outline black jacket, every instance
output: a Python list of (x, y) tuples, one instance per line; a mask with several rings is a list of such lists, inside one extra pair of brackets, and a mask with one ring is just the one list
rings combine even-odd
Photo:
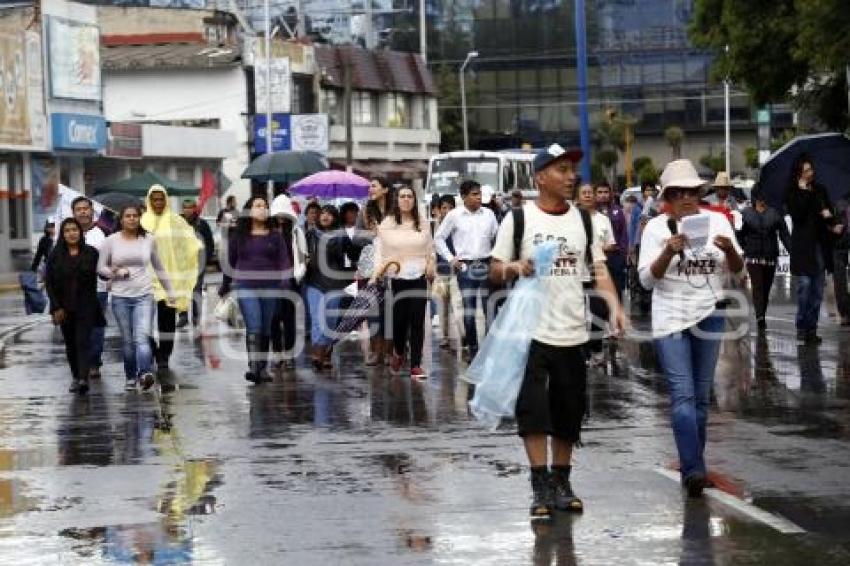
[(105, 326), (106, 322), (97, 297), (97, 266), (99, 254), (96, 248), (82, 244), (79, 255), (72, 258), (63, 245), (57, 245), (48, 260), (45, 285), (50, 303), (50, 314), (62, 309), (74, 316), (78, 322), (88, 323), (94, 326)]
[(791, 237), (784, 219), (775, 209), (768, 207), (764, 213), (758, 213), (754, 207), (748, 207), (742, 213), (742, 229), (736, 234), (743, 249), (745, 257), (771, 260), (775, 260), (779, 256), (778, 237), (787, 250), (791, 249)]
[(191, 220), (187, 220), (188, 224), (193, 227), (197, 235), (201, 240), (205, 250), (206, 262), (209, 265), (215, 258), (215, 243), (212, 231), (208, 223), (197, 215)]
[[(306, 233), (307, 248), (309, 257), (307, 271), (305, 279), (307, 284), (323, 291), (342, 290), (353, 282), (356, 270), (356, 263), (361, 250), (348, 236), (344, 230), (337, 230), (330, 232), (323, 232), (313, 228)], [(353, 266), (345, 268), (345, 260), (346, 256)], [(334, 272), (329, 274), (328, 269)]]
[(42, 261), (47, 261), (54, 245), (53, 239), (47, 235), (43, 235), (39, 241), (37, 248), (37, 250), (31, 265), (31, 271), (37, 271)]
[[(817, 257), (814, 251), (819, 244), (824, 266), (827, 272), (833, 272), (833, 263), (832, 252), (834, 239), (828, 229), (837, 222), (826, 190), (822, 185), (815, 183), (812, 190), (806, 192), (795, 185), (789, 189), (786, 199), (786, 208), (792, 219), (792, 233), (790, 253), (790, 269), (792, 275), (805, 275), (809, 276), (817, 274)], [(823, 218), (821, 212), (825, 209), (831, 210), (834, 216), (830, 219)]]

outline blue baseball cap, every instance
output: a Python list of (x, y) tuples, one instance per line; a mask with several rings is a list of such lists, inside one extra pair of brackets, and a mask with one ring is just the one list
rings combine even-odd
[(533, 162), (534, 174), (543, 170), (554, 162), (561, 159), (567, 159), (577, 164), (583, 157), (583, 152), (579, 148), (565, 149), (558, 143), (554, 143), (541, 150), (537, 153)]

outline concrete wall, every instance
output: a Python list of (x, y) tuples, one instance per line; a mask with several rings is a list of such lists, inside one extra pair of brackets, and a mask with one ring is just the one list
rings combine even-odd
[[(108, 120), (134, 122), (159, 122), (173, 120), (218, 120), (220, 129), (231, 133), (235, 140), (234, 153), (223, 160), (223, 172), (233, 183), (228, 192), (236, 195), (240, 201), (247, 198), (250, 192), (250, 184), (239, 177), (249, 162), (248, 132), (246, 115), (247, 105), (246, 83), (243, 69), (236, 68), (195, 70), (110, 72), (104, 73), (104, 111)], [(187, 157), (195, 156), (193, 148), (186, 148)], [(174, 154), (175, 159), (182, 156)]]
[(102, 35), (131, 35), (189, 33), (204, 34), (204, 18), (212, 16), (213, 12), (209, 10), (178, 9), (138, 7), (99, 6), (97, 10)]

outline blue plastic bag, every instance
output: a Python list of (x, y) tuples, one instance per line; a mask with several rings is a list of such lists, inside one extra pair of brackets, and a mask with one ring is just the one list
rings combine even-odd
[(19, 274), (18, 279), (24, 295), (25, 307), (25, 311), (27, 315), (34, 314), (39, 314), (44, 312), (48, 302), (46, 295), (40, 287), (37, 274), (31, 271), (26, 271)]
[(533, 249), (534, 277), (520, 278), (490, 328), (489, 332), (465, 376), (466, 380), (477, 385), (470, 407), (477, 420), (495, 429), (503, 417), (514, 417), (516, 402), (525, 372), (529, 348), (547, 298), (544, 294), (542, 276), (548, 274), (558, 254), (559, 242), (551, 241), (540, 244)]

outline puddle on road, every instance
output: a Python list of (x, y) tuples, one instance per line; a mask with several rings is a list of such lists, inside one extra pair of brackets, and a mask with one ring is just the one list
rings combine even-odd
[(108, 561), (165, 564), (191, 563), (196, 555), (196, 543), (193, 529), (195, 517), (215, 514), (218, 503), (212, 492), (223, 483), (219, 462), (214, 460), (190, 460), (174, 466), (172, 474), (153, 504), (155, 509), (161, 516), (160, 521), (141, 524), (128, 524), (91, 528), (67, 528), (59, 532), (60, 536), (73, 540), (72, 550), (82, 558), (99, 557)]

